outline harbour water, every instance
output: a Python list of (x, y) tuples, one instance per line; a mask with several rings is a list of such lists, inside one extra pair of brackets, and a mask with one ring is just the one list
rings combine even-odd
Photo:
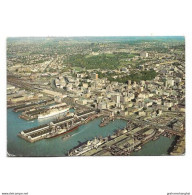
[(135, 156), (155, 156), (164, 155), (168, 155), (167, 152), (169, 148), (174, 140), (175, 136), (172, 136), (172, 138), (164, 137), (165, 136), (160, 136), (160, 138), (154, 141), (151, 141), (142, 146), (142, 149), (136, 152), (134, 152), (130, 155)]
[(13, 112), (12, 109), (7, 109), (7, 149), (9, 153), (18, 156), (65, 156), (69, 150), (76, 146), (81, 142), (84, 142), (100, 136), (105, 137), (113, 134), (116, 129), (122, 128), (126, 126), (126, 121), (122, 120), (116, 120), (104, 127), (99, 127), (100, 121), (101, 123), (101, 118), (98, 118), (92, 121), (87, 124), (81, 126), (76, 130), (70, 133), (71, 137), (69, 139), (63, 140), (62, 139), (63, 136), (61, 136), (49, 139), (45, 139), (34, 143), (30, 143), (24, 140), (17, 136), (20, 131), (40, 125), (50, 122), (53, 118), (53, 117), (43, 120), (26, 121), (17, 117), (20, 113)]
[[(57, 137), (49, 139), (45, 139), (34, 143), (30, 143), (24, 140), (17, 136), (20, 131), (41, 125), (50, 122), (54, 118), (50, 118), (42, 120), (26, 121), (22, 119), (18, 118), (21, 112), (17, 113), (13, 112), (12, 109), (7, 109), (7, 149), (8, 153), (18, 156), (65, 156), (69, 150), (76, 146), (81, 142), (84, 142), (100, 136), (105, 137), (113, 134), (116, 129), (122, 128), (126, 126), (126, 121), (120, 120), (111, 121), (107, 126), (103, 127), (99, 127), (100, 121), (101, 123), (101, 118), (98, 118), (92, 121), (87, 124), (81, 126), (76, 130), (70, 133), (71, 137), (65, 140), (62, 140), (62, 136)], [(166, 137), (160, 137), (158, 140), (152, 141), (143, 146), (141, 150), (137, 152), (132, 153), (132, 155), (166, 155), (168, 149), (173, 141), (174, 138), (170, 139)]]

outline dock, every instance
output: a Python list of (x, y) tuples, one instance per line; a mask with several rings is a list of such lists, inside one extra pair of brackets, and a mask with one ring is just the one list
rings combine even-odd
[(27, 141), (31, 143), (44, 139), (50, 135), (54, 128), (58, 127), (67, 129), (67, 132), (64, 133), (66, 133), (71, 131), (74, 126), (78, 126), (82, 125), (87, 118), (91, 118), (89, 120), (95, 117), (96, 117), (96, 112), (97, 111), (89, 109), (91, 110), (84, 111), (74, 116), (63, 117), (63, 118), (55, 120), (48, 124), (43, 125), (25, 130), (21, 131), (18, 135), (18, 136)]
[(20, 105), (15, 107), (13, 110), (15, 112), (21, 112), (26, 111), (31, 109), (36, 108), (40, 106), (44, 106), (49, 105), (54, 103), (54, 100), (52, 99), (48, 100), (46, 100), (34, 102), (27, 104)]
[[(55, 108), (61, 109), (67, 105), (64, 103), (62, 104), (57, 104), (53, 106), (51, 106), (45, 107), (45, 106), (33, 108), (24, 112), (22, 112), (22, 114), (18, 117), (23, 119), (25, 120), (29, 120), (27, 121), (37, 119), (39, 116), (40, 115), (50, 111)], [(54, 114), (57, 115), (57, 113)]]

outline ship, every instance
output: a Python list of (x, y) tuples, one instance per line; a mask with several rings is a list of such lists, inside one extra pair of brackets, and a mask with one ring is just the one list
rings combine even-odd
[(68, 129), (58, 129), (60, 130), (56, 130), (49, 133), (51, 134), (47, 135), (46, 139), (47, 139), (59, 136), (64, 134), (67, 130)]
[(60, 128), (54, 131), (50, 132), (50, 134), (44, 139), (47, 139), (55, 137), (66, 134), (67, 133), (71, 132), (77, 129), (78, 129), (78, 128), (81, 124), (78, 123), (72, 126), (68, 129), (60, 129)]
[(87, 152), (92, 149), (96, 149), (105, 142), (104, 141), (102, 138), (94, 138), (93, 140), (89, 140), (85, 142), (80, 144), (80, 145), (75, 147), (71, 150), (69, 151), (68, 156), (79, 156)]
[(70, 108), (68, 107), (63, 108), (59, 108), (55, 107), (56, 108), (53, 108), (47, 111), (42, 114), (40, 114), (38, 115), (38, 119), (41, 119), (53, 116), (59, 114), (64, 113), (68, 111), (69, 111)]
[(103, 127), (110, 123), (110, 121), (114, 121), (114, 118), (112, 117), (104, 117), (101, 122), (99, 126), (102, 127)]

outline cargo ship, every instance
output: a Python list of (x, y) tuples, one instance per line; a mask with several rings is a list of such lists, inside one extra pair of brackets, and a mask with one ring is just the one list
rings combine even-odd
[(38, 119), (41, 119), (53, 116), (59, 114), (64, 113), (68, 111), (69, 111), (70, 107), (63, 107), (65, 108), (61, 107), (52, 107), (52, 108), (43, 113), (38, 115)]
[(78, 123), (74, 125), (67, 129), (59, 129), (61, 128), (52, 131), (51, 133), (50, 131), (50, 134), (46, 136), (45, 140), (46, 139), (47, 139), (59, 136), (73, 131), (77, 129), (78, 129), (78, 128), (81, 124), (82, 123)]

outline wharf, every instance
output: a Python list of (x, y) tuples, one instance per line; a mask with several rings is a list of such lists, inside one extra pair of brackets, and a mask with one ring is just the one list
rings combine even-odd
[(25, 104), (33, 102), (35, 101), (36, 102), (39, 100), (37, 98), (36, 101), (34, 100), (28, 99), (30, 100), (24, 100), (16, 103), (10, 102), (12, 101), (7, 101), (7, 108), (14, 108), (19, 106), (23, 106)]
[(24, 112), (18, 117), (21, 118), (25, 120), (29, 120), (27, 121), (33, 120), (39, 117), (38, 116), (40, 113), (41, 115), (41, 113), (46, 111), (46, 109), (45, 108), (42, 108), (38, 109), (33, 109), (27, 112)]
[[(67, 133), (73, 130), (73, 129), (77, 129), (80, 125), (84, 124), (84, 120), (85, 122), (87, 118), (91, 118), (89, 120), (97, 116), (94, 110), (89, 110), (78, 114), (78, 116), (74, 117), (75, 116), (70, 116), (59, 119), (53, 121), (49, 124), (45, 124), (40, 126), (25, 130), (22, 131), (17, 135), (25, 140), (32, 143), (50, 136), (54, 130), (55, 135), (57, 135), (57, 134), (56, 129), (58, 128), (65, 129), (67, 130), (62, 133)], [(62, 135), (63, 134), (58, 134), (58, 135)]]
[[(54, 108), (59, 109), (60, 107), (60, 109), (64, 106), (59, 104), (58, 105), (46, 107), (35, 108), (31, 109), (28, 111), (23, 112), (19, 117), (26, 120), (30, 120), (37, 119), (39, 116), (40, 115), (50, 111), (50, 110)], [(57, 115), (57, 113), (54, 114)]]
[[(121, 129), (117, 130), (115, 134), (114, 134), (109, 137), (104, 138), (105, 141), (99, 146), (97, 147), (93, 147), (88, 150), (82, 151), (77, 148), (79, 147), (74, 148), (74, 151), (72, 148), (70, 155), (93, 156), (102, 156), (100, 155), (107, 156), (125, 156), (130, 155), (132, 151), (137, 148), (137, 147), (142, 145), (153, 139), (155, 135), (160, 135), (160, 134), (157, 130), (153, 129), (152, 130), (150, 126), (144, 126), (142, 127), (133, 129), (128, 131), (128, 129)], [(77, 152), (80, 151), (80, 153)]]
[(12, 110), (15, 112), (20, 112), (25, 111), (36, 108), (40, 106), (44, 106), (49, 105), (54, 103), (54, 101), (52, 98), (51, 100), (47, 100), (35, 102), (34, 103), (26, 104), (18, 106), (17, 106)]
[(174, 141), (172, 145), (171, 146), (168, 151), (170, 155), (184, 155), (185, 151), (185, 136), (180, 136), (182, 137), (176, 136)]
[(103, 155), (110, 156), (115, 154), (114, 151), (115, 150), (119, 150), (115, 152), (117, 156), (119, 151), (123, 152), (127, 154), (129, 149), (129, 145), (127, 150), (127, 147), (125, 150), (124, 145), (127, 145), (133, 139), (126, 133), (124, 134), (111, 139), (106, 139), (103, 144), (102, 143), (99, 147), (90, 149), (90, 150), (85, 152), (80, 155), (85, 156), (99, 156)]

